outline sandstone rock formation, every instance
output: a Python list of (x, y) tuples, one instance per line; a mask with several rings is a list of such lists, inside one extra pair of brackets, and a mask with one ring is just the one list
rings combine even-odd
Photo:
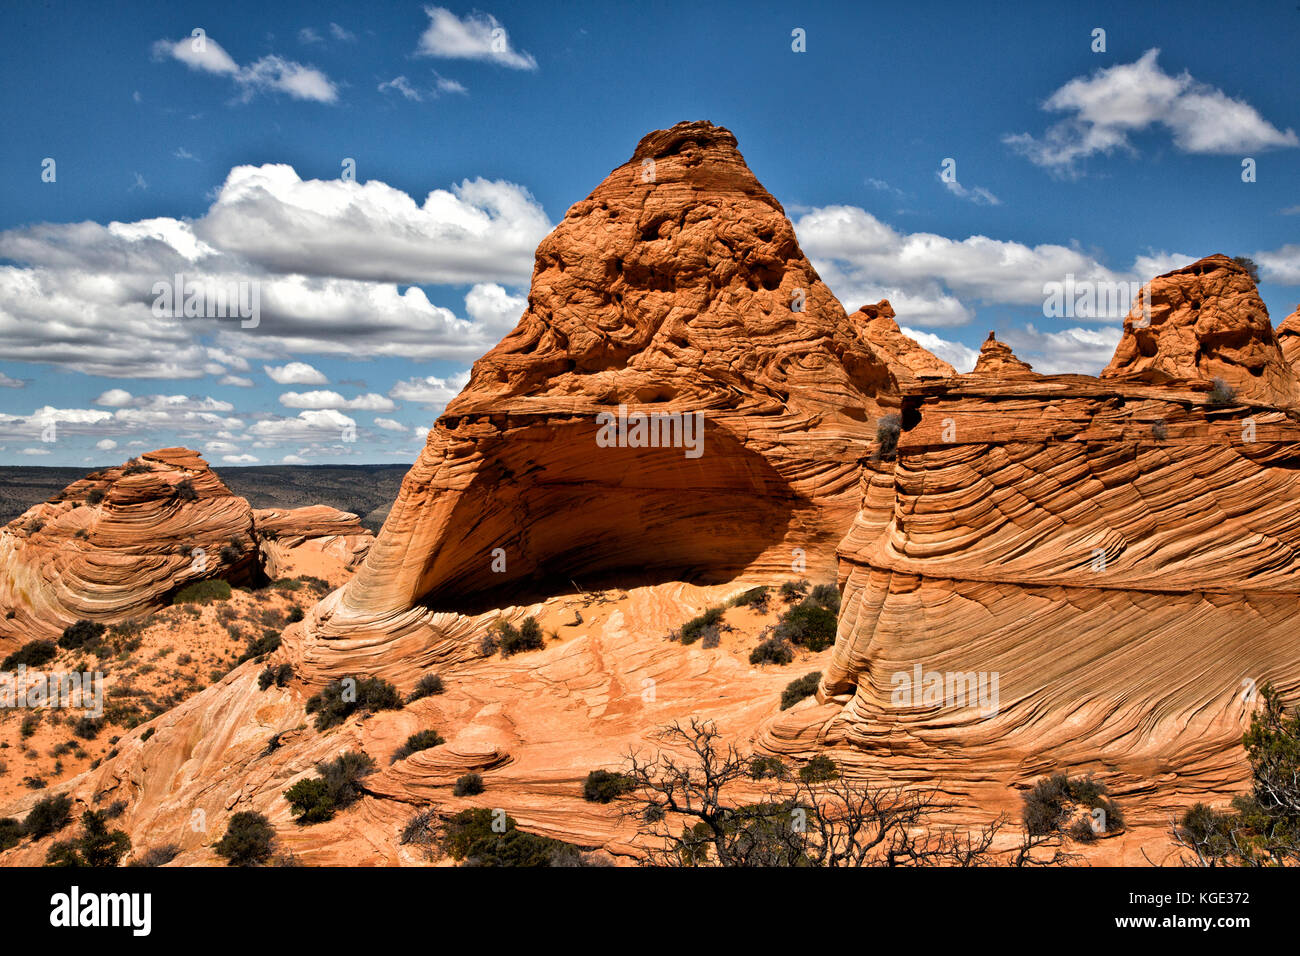
[(255, 513), (244, 498), (233, 495), (197, 453), (181, 447), (151, 451), (120, 466), (88, 475), (0, 530), (0, 648), (12, 648), (31, 639), (53, 637), (79, 618), (110, 623), (134, 617), (167, 603), (173, 593), (193, 581), (217, 577), (237, 583), (251, 582), (267, 571), (278, 577), (301, 562), (328, 577), (334, 568), (356, 564), (372, 537), (356, 523), (356, 516), (321, 507)]
[(888, 299), (878, 303), (865, 305), (849, 316), (850, 321), (875, 352), (888, 366), (897, 381), (909, 383), (921, 379), (950, 377), (957, 374), (952, 366), (931, 353), (901, 331), (895, 319), (895, 313)]
[(1232, 389), (1237, 399), (1280, 407), (1300, 405), (1300, 377), (1285, 358), (1269, 320), (1268, 313), (1246, 269), (1225, 255), (1213, 255), (1151, 280), (1144, 293), (1150, 304), (1136, 303), (1124, 321), (1124, 335), (1102, 377), (1138, 376), (1209, 380), (1220, 379)]
[(1300, 376), (1300, 304), (1295, 311), (1276, 327), (1276, 334), (1286, 362)]
[[(782, 208), (749, 171), (730, 132), (707, 123), (685, 123), (648, 135), (588, 198), (576, 204), (538, 248), (528, 307), (515, 330), (474, 365), (469, 383), (436, 423), (368, 557), (354, 579), (313, 614), (308, 632), (324, 640), (308, 656), (322, 658), (362, 640), (387, 668), (448, 639), (436, 612), (469, 609), (479, 594), (493, 596), (591, 585), (615, 573), (721, 582), (744, 572), (788, 574), (800, 550), (811, 574), (833, 574), (833, 550), (856, 511), (857, 462), (873, 447), (876, 420), (897, 394), (894, 379), (804, 257)], [(604, 448), (602, 416), (699, 416), (701, 448), (635, 446), (634, 439)], [(386, 641), (405, 641), (410, 653), (377, 650)]]
[(374, 537), (360, 524), (358, 516), (322, 504), (293, 509), (255, 509), (253, 515), (261, 565), (265, 576), (271, 579), (309, 575), (338, 584), (361, 564)]
[(1001, 378), (1015, 378), (1035, 375), (1031, 366), (1017, 358), (1010, 347), (996, 339), (994, 332), (990, 331), (989, 335), (982, 345), (976, 364), (971, 374), (976, 375)]
[[(824, 706), (779, 716), (765, 731), (765, 745), (775, 752), (810, 755), (832, 745), (835, 757), (869, 775), (939, 786), (968, 806), (1017, 813), (1016, 790), (1055, 770), (1097, 774), (1128, 809), (1131, 824), (1152, 826), (1160, 846), (1169, 817), (1197, 799), (1221, 805), (1248, 786), (1249, 769), (1240, 743), (1258, 687), (1269, 681), (1292, 700), (1300, 691), (1300, 659), (1288, 621), (1300, 612), (1300, 424), (1284, 411), (1209, 403), (1204, 380), (1186, 381), (1186, 367), (1169, 365), (1183, 380), (1027, 374), (1018, 362), (1007, 369), (1009, 351), (989, 338), (975, 373), (938, 382), (904, 384), (897, 461), (870, 464), (863, 476), (861, 513), (841, 546), (843, 602), (837, 645), (819, 694)], [(1202, 323), (1196, 331), (1206, 370), (1231, 374), (1246, 388), (1240, 367), (1222, 359), (1241, 324), (1244, 289), (1236, 268), (1213, 258), (1156, 283), (1156, 303), (1185, 302), (1187, 288), (1205, 284), (1199, 312), (1224, 324)], [(1275, 384), (1285, 381), (1275, 344), (1266, 368)], [(1257, 343), (1276, 342), (1266, 318), (1251, 333)], [(1156, 325), (1178, 338), (1165, 306)], [(1110, 369), (1130, 366), (1123, 343)], [(1148, 342), (1131, 329), (1125, 343)], [(1158, 338), (1156, 354), (1173, 354)]]

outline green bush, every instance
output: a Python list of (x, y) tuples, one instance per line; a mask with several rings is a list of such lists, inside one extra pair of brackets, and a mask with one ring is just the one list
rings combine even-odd
[(80, 835), (70, 840), (57, 842), (47, 850), (46, 866), (102, 867), (109, 868), (118, 866), (122, 857), (129, 853), (131, 844), (128, 836), (123, 830), (108, 830), (106, 813), (89, 810), (81, 815), (82, 831)]
[(783, 601), (788, 604), (803, 600), (808, 590), (808, 582), (803, 580), (791, 580), (783, 583), (779, 590), (780, 595)]
[(807, 600), (809, 602), (824, 608), (834, 614), (838, 615), (841, 603), (839, 589), (833, 584), (821, 584), (814, 587)]
[(265, 691), (273, 685), (277, 687), (286, 687), (292, 678), (295, 671), (290, 663), (283, 663), (278, 665), (269, 665), (260, 672), (258, 680), (259, 690)]
[(387, 709), (400, 709), (402, 705), (400, 695), (392, 684), (375, 677), (348, 677), (332, 681), (308, 700), (306, 706), (307, 712), (316, 714), (315, 725), (317, 730), (324, 730), (342, 723), (356, 710), (371, 712)]
[(496, 642), (502, 655), (507, 657), (522, 652), (541, 649), (544, 645), (544, 638), (540, 625), (534, 617), (528, 615), (517, 629), (505, 620), (498, 621), (495, 627)]
[(274, 830), (264, 815), (254, 811), (244, 811), (231, 816), (226, 832), (214, 848), (215, 852), (227, 860), (227, 866), (255, 866), (269, 859), (273, 852)]
[(26, 833), (24, 824), (14, 817), (0, 818), (0, 851), (7, 850), (17, 845)]
[(106, 498), (106, 489), (100, 487), (96, 487), (89, 490), (86, 495), (85, 500), (86, 504), (93, 506), (98, 505)]
[(375, 763), (365, 752), (345, 752), (334, 760), (319, 763), (315, 766), (320, 777), (301, 780), (285, 791), (284, 795), (297, 822), (304, 825), (329, 820), (338, 811), (357, 801), (362, 793), (360, 781), (375, 770)]
[(767, 612), (770, 596), (770, 589), (766, 586), (756, 586), (731, 599), (730, 606), (737, 607), (749, 607), (760, 612)]
[(527, 833), (518, 829), (515, 821), (508, 816), (504, 816), (502, 832), (493, 831), (493, 823), (499, 818), (491, 809), (471, 809), (457, 813), (446, 822), (444, 847), (452, 858), (464, 866), (479, 867), (547, 867), (577, 848), (563, 842)]
[(89, 648), (99, 643), (107, 628), (101, 623), (82, 619), (66, 628), (59, 639), (58, 646), (65, 649)]
[(750, 762), (750, 777), (755, 780), (772, 779), (784, 781), (788, 778), (789, 768), (778, 757), (758, 755), (753, 757)]
[(173, 860), (182, 852), (176, 844), (163, 844), (146, 851), (127, 865), (134, 867), (160, 867)]
[(232, 592), (231, 585), (225, 581), (217, 578), (193, 582), (183, 587), (175, 594), (172, 601), (173, 605), (184, 604), (206, 604), (230, 600)]
[(604, 804), (609, 803), (623, 795), (632, 792), (635, 788), (635, 781), (629, 776), (625, 774), (599, 769), (589, 773), (583, 784), (583, 796), (586, 801)]
[(1040, 780), (1032, 789), (1022, 794), (1023, 810), (1022, 816), (1027, 831), (1032, 835), (1045, 835), (1064, 829), (1074, 838), (1089, 843), (1095, 835), (1090, 826), (1090, 814), (1077, 820), (1070, 826), (1071, 818), (1077, 809), (1102, 809), (1104, 816), (1106, 833), (1122, 829), (1125, 820), (1118, 806), (1108, 799), (1106, 787), (1092, 778), (1070, 778), (1064, 773), (1059, 772)]
[(901, 417), (895, 413), (891, 413), (884, 416), (878, 421), (876, 435), (878, 445), (877, 458), (881, 460), (892, 460), (896, 455), (898, 441), (901, 434)]
[(838, 767), (832, 759), (823, 754), (815, 756), (803, 767), (799, 771), (798, 775), (801, 780), (807, 783), (819, 783), (833, 780), (838, 774)]
[(422, 676), (416, 684), (414, 689), (407, 699), (408, 703), (431, 696), (444, 694), (444, 685), (440, 676), (434, 673), (430, 673)]
[(411, 734), (402, 746), (395, 751), (392, 758), (393, 763), (406, 758), (414, 753), (437, 746), (445, 742), (437, 731), (430, 729)]
[(1235, 390), (1225, 379), (1215, 377), (1212, 381), (1212, 386), (1209, 397), (1210, 405), (1227, 405), (1232, 403), (1236, 396)]
[(175, 486), (174, 493), (175, 497), (181, 501), (191, 502), (198, 500), (199, 496), (197, 491), (194, 487), (192, 480), (188, 479), (184, 479)]
[(788, 610), (777, 624), (774, 633), (775, 637), (804, 647), (813, 652), (818, 652), (834, 645), (838, 622), (835, 614), (810, 599)]
[(24, 821), (25, 832), (34, 839), (40, 839), (62, 829), (71, 822), (71, 812), (72, 800), (66, 795), (56, 795), (43, 798), (34, 805)]
[(780, 709), (785, 710), (804, 699), (815, 694), (821, 679), (821, 672), (817, 671), (803, 676), (789, 683), (783, 691), (780, 704)]
[(74, 733), (79, 737), (86, 739), (94, 739), (103, 727), (103, 720), (90, 717), (91, 716), (82, 716), (75, 721), (74, 728)]
[(793, 653), (788, 643), (778, 637), (773, 637), (761, 643), (751, 651), (748, 662), (752, 665), (770, 663), (780, 665), (789, 664), (793, 659)]
[(0, 665), (0, 670), (11, 671), (22, 665), (31, 668), (39, 668), (56, 657), (58, 653), (58, 649), (53, 641), (41, 639), (29, 642), (5, 658)]
[(468, 773), (458, 778), (455, 782), (453, 789), (453, 795), (459, 797), (477, 795), (483, 793), (485, 788), (482, 776), (477, 773)]
[(685, 623), (678, 632), (681, 643), (685, 645), (689, 645), (701, 639), (720, 632), (724, 609), (720, 607), (712, 607), (707, 609), (701, 614)]

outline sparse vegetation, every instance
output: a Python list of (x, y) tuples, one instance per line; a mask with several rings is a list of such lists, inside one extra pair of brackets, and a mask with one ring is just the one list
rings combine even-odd
[(363, 752), (348, 751), (331, 761), (318, 763), (315, 767), (320, 777), (301, 780), (285, 791), (284, 795), (297, 822), (305, 825), (331, 819), (335, 813), (357, 801), (361, 795), (360, 781), (375, 770), (375, 762)]
[(493, 629), (493, 638), (503, 657), (508, 657), (521, 652), (541, 649), (544, 645), (544, 637), (539, 623), (533, 616), (527, 616), (517, 628), (504, 619), (497, 621)]
[(72, 839), (54, 843), (47, 852), (46, 866), (103, 867), (116, 867), (123, 856), (130, 852), (130, 839), (124, 831), (108, 829), (107, 815), (100, 811), (87, 810), (81, 817), (82, 832)]
[(34, 839), (40, 839), (62, 829), (71, 822), (71, 798), (65, 795), (55, 795), (41, 799), (33, 806), (24, 822), (25, 833)]
[(409, 736), (403, 745), (394, 752), (391, 762), (395, 763), (408, 757), (414, 753), (437, 746), (445, 742), (441, 735), (436, 730), (426, 729)]
[(83, 619), (76, 622), (65, 629), (58, 641), (58, 646), (65, 649), (90, 649), (101, 640), (106, 630), (105, 624)]
[(1254, 284), (1258, 285), (1260, 281), (1260, 276), (1258, 267), (1254, 260), (1246, 256), (1235, 256), (1231, 259), (1246, 271)]
[(877, 460), (891, 461), (896, 457), (897, 445), (901, 432), (901, 417), (896, 413), (890, 413), (879, 419), (877, 423), (876, 437), (878, 445), (876, 456)]
[(288, 663), (282, 663), (278, 665), (269, 665), (260, 672), (258, 680), (259, 690), (265, 691), (272, 686), (285, 687), (292, 679), (294, 672), (292, 665)]
[(823, 754), (819, 754), (811, 759), (804, 767), (800, 768), (798, 775), (799, 779), (807, 783), (823, 783), (836, 778), (839, 773), (839, 768), (831, 758)]
[(793, 603), (797, 601), (802, 601), (807, 594), (809, 587), (807, 580), (790, 580), (783, 583), (779, 590), (780, 595), (784, 603), (789, 604)]
[(422, 676), (407, 699), (408, 703), (430, 696), (440, 695), (444, 693), (444, 685), (440, 676), (434, 672)]
[(787, 710), (796, 703), (816, 693), (822, 676), (821, 671), (810, 673), (791, 682), (787, 685), (782, 694), (780, 705), (781, 710)]
[(477, 773), (469, 773), (459, 777), (455, 782), (453, 789), (453, 795), (458, 797), (479, 795), (485, 790), (482, 776)]
[(226, 859), (229, 866), (253, 866), (263, 863), (272, 856), (274, 844), (274, 830), (264, 815), (254, 811), (244, 811), (233, 815), (228, 823), (226, 832), (214, 848), (214, 852)]
[(722, 607), (715, 606), (707, 609), (702, 613), (684, 624), (675, 635), (683, 645), (689, 645), (701, 639), (720, 635), (721, 629), (726, 626), (722, 623), (724, 612)]
[(590, 772), (584, 782), (583, 789), (584, 801), (606, 804), (635, 789), (635, 782), (626, 774), (599, 769)]
[(174, 489), (174, 495), (178, 501), (191, 502), (198, 500), (199, 496), (197, 491), (194, 487), (192, 480), (187, 478), (177, 483)]
[(85, 498), (86, 505), (95, 506), (101, 504), (106, 496), (106, 490), (101, 487), (95, 487), (88, 491)]
[(161, 867), (175, 859), (181, 852), (179, 847), (174, 844), (163, 844), (146, 850), (127, 865), (135, 867)]
[(735, 607), (748, 607), (760, 612), (765, 612), (769, 609), (770, 589), (765, 586), (756, 586), (731, 599), (729, 605)]
[(6, 657), (0, 665), (0, 670), (11, 671), (20, 666), (25, 666), (29, 668), (39, 668), (55, 658), (59, 652), (54, 642), (47, 640), (39, 639), (25, 644), (16, 651)]
[(1217, 377), (1212, 380), (1212, 386), (1209, 396), (1210, 404), (1218, 406), (1231, 404), (1235, 399), (1235, 390), (1226, 380)]
[(1108, 799), (1106, 787), (1092, 778), (1071, 778), (1063, 773), (1056, 773), (1041, 780), (1031, 789), (1022, 795), (1024, 827), (1030, 837), (1042, 837), (1064, 833), (1079, 842), (1092, 842), (1098, 832), (1114, 832), (1123, 828), (1124, 818), (1118, 806)]
[(230, 599), (232, 592), (231, 586), (228, 582), (218, 579), (208, 579), (194, 582), (183, 587), (175, 594), (172, 601), (173, 605), (188, 604), (207, 604), (226, 601)]
[(750, 652), (749, 663), (753, 665), (770, 663), (780, 665), (791, 663), (793, 659), (793, 652), (786, 640), (776, 637), (771, 637), (761, 643)]
[(773, 633), (775, 639), (799, 645), (813, 652), (819, 652), (834, 644), (838, 622), (836, 614), (810, 598), (790, 609), (783, 614)]
[(342, 723), (356, 710), (371, 712), (387, 709), (400, 709), (402, 702), (397, 690), (392, 684), (375, 677), (348, 677), (333, 681), (307, 701), (306, 711), (316, 715), (315, 724), (317, 730), (324, 730)]
[(507, 815), (499, 815), (488, 809), (468, 809), (455, 814), (445, 824), (443, 842), (446, 852), (463, 866), (480, 867), (542, 867), (554, 865), (558, 858), (578, 849), (560, 841), (527, 833), (518, 829), (515, 821)]

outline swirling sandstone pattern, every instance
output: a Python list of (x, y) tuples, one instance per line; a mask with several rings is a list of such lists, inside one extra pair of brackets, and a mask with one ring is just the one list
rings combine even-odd
[(170, 447), (147, 453), (124, 465), (91, 474), (0, 530), (0, 647), (13, 648), (31, 639), (54, 637), (75, 620), (88, 619), (109, 623), (138, 616), (165, 604), (176, 590), (194, 581), (220, 577), (240, 584), (265, 571), (275, 577), (304, 564), (314, 573), (329, 574), (331, 568), (355, 565), (372, 538), (354, 516), (322, 506), (284, 511), (254, 512), (244, 498), (233, 495), (196, 451)]
[[(351, 582), (316, 609), (308, 630), (324, 642), (308, 655), (322, 659), (362, 640), (373, 656), (385, 642), (404, 642), (409, 651), (446, 641), (436, 613), (466, 609), (482, 594), (501, 605), (528, 588), (543, 593), (624, 571), (670, 579), (727, 580), (741, 573), (788, 573), (794, 548), (806, 551), (810, 574), (831, 574), (834, 548), (856, 512), (857, 461), (870, 451), (882, 404), (897, 401), (894, 378), (802, 255), (785, 212), (747, 168), (730, 131), (705, 123), (686, 123), (644, 137), (631, 158), (570, 211), (538, 248), (527, 310), (513, 332), (474, 365), (469, 383), (436, 423), (365, 563)], [(598, 414), (703, 415), (703, 454), (689, 458), (681, 447), (600, 447)]]

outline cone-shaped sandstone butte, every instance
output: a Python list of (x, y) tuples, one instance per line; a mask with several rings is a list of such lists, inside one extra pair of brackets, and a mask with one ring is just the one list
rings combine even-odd
[(166, 448), (147, 453), (123, 465), (91, 474), (0, 529), (0, 648), (11, 649), (28, 640), (53, 637), (79, 618), (109, 623), (140, 615), (165, 604), (174, 591), (193, 581), (217, 577), (237, 582), (249, 580), (263, 568), (277, 575), (303, 558), (303, 549), (324, 550), (344, 565), (363, 552), (371, 537), (353, 515), (322, 507), (255, 513), (244, 498), (234, 495), (196, 452), (183, 448)]
[(951, 377), (957, 373), (951, 365), (931, 353), (912, 339), (902, 333), (895, 319), (895, 313), (888, 299), (878, 303), (865, 305), (848, 317), (859, 333), (886, 364), (900, 383), (909, 383), (922, 379)]
[[(896, 407), (896, 382), (802, 253), (783, 209), (748, 169), (729, 130), (694, 121), (648, 135), (588, 198), (574, 205), (537, 250), (528, 307), (515, 330), (474, 365), (468, 384), (434, 426), (370, 554), (353, 581), (319, 607), (310, 628), (325, 638), (424, 630), (426, 642), (445, 638), (423, 610), (463, 610), (477, 593), (505, 605), (524, 586), (587, 587), (616, 572), (632, 571), (641, 579), (726, 580), (742, 572), (790, 574), (796, 548), (805, 551), (809, 575), (833, 574), (834, 550), (856, 511), (858, 460), (870, 452), (883, 402)], [(601, 447), (599, 414), (701, 415), (703, 446), (697, 458), (681, 447)]]
[(1137, 375), (1224, 380), (1241, 400), (1288, 408), (1300, 404), (1300, 379), (1284, 356), (1265, 307), (1246, 269), (1225, 255), (1213, 255), (1154, 279), (1148, 284), (1149, 310), (1137, 303), (1124, 321), (1124, 334), (1112, 360), (1102, 374), (1103, 378)]
[(1010, 346), (995, 339), (995, 333), (991, 331), (982, 345), (976, 364), (971, 374), (985, 376), (1005, 378), (1023, 377), (1027, 375), (1033, 375), (1032, 367), (1015, 356)]

